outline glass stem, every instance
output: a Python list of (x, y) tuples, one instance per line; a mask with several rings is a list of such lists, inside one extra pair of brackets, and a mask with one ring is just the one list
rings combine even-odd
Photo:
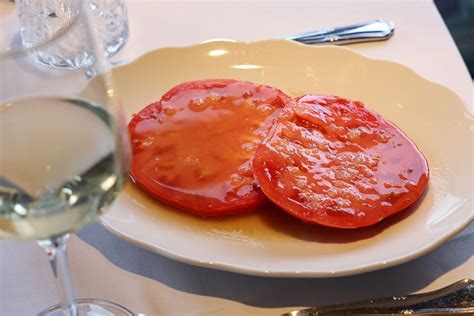
[(38, 243), (46, 252), (48, 256), (60, 296), (60, 304), (65, 316), (78, 316), (71, 276), (70, 274), (67, 253), (67, 241), (69, 238), (69, 234), (65, 234), (60, 236), (38, 241)]

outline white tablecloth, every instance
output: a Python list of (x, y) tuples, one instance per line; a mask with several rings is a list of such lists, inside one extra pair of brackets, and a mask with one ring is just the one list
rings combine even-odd
[[(279, 279), (248, 276), (196, 267), (174, 261), (139, 248), (119, 239), (97, 224), (93, 224), (71, 239), (70, 248), (71, 267), (77, 296), (103, 298), (118, 302), (137, 312), (153, 315), (273, 315), (290, 310), (294, 307), (345, 302), (373, 297), (386, 296), (432, 290), (466, 277), (474, 278), (474, 224), (428, 255), (395, 267), (355, 276), (325, 279)], [(350, 47), (370, 57), (396, 61), (408, 66), (424, 77), (452, 89), (473, 110), (472, 82), (456, 47), (433, 3), (427, 0), (399, 1), (352, 1), (346, 0), (324, 1), (167, 1), (135, 0), (128, 2), (130, 25), (130, 41), (115, 59), (130, 60), (151, 49), (166, 46), (182, 46), (213, 38), (229, 38), (241, 40), (255, 40), (280, 37), (324, 27), (348, 24), (375, 18), (389, 19), (396, 23), (396, 34), (387, 42), (360, 44)], [(13, 316), (33, 315), (44, 308), (59, 301), (45, 253), (33, 242), (0, 241), (0, 316)], [(8, 12), (2, 8), (0, 18)]]

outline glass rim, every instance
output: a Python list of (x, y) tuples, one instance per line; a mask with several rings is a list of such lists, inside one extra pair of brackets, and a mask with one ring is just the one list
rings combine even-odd
[(78, 12), (68, 23), (52, 36), (30, 47), (24, 47), (24, 46), (7, 49), (0, 52), (0, 60), (12, 58), (20, 58), (24, 55), (27, 55), (34, 51), (41, 49), (48, 46), (64, 36), (66, 34), (77, 24), (79, 19), (85, 11), (85, 0), (76, 0)]

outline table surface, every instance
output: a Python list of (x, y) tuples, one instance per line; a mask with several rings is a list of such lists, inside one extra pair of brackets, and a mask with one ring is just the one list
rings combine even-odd
[[(402, 265), (355, 276), (321, 279), (266, 278), (249, 276), (197, 267), (177, 262), (134, 246), (114, 236), (98, 224), (93, 224), (71, 238), (69, 248), (72, 272), (77, 296), (101, 298), (118, 302), (137, 312), (151, 315), (274, 315), (290, 310), (294, 307), (339, 303), (375, 297), (398, 295), (433, 290), (466, 277), (474, 278), (474, 228), (473, 224), (431, 253)], [(453, 90), (473, 112), (473, 85), (466, 68), (450, 35), (433, 3), (427, 0), (372, 1), (262, 1), (171, 1), (129, 0), (128, 4), (130, 29), (130, 39), (126, 46), (114, 59), (131, 60), (152, 49), (167, 46), (183, 46), (214, 38), (229, 38), (249, 41), (272, 38), (330, 26), (349, 24), (375, 18), (392, 20), (396, 25), (396, 34), (387, 42), (360, 44), (349, 46), (367, 56), (399, 62), (413, 69), (425, 78), (441, 84)], [(53, 279), (45, 254), (34, 242), (0, 241), (0, 315), (9, 316), (31, 315), (58, 301)], [(0, 11), (0, 18), (8, 12), (4, 5)]]

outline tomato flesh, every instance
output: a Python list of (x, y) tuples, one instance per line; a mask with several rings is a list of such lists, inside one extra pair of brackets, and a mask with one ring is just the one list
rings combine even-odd
[(275, 203), (290, 214), (306, 222), (341, 228), (355, 228), (375, 224), (384, 218), (405, 208), (417, 200), (423, 192), (428, 182), (428, 166), (425, 159), (412, 141), (395, 126), (374, 112), (364, 107), (362, 103), (333, 96), (307, 95), (290, 102), (285, 108), (278, 120), (257, 150), (253, 162), (253, 169), (258, 182), (265, 194)]
[(129, 124), (129, 130), (132, 138), (133, 158), (131, 169), (132, 179), (141, 187), (156, 197), (172, 205), (199, 215), (210, 216), (232, 214), (247, 211), (262, 205), (267, 199), (258, 187), (253, 175), (251, 160), (258, 145), (267, 133), (269, 127), (289, 98), (279, 90), (258, 84), (233, 80), (200, 80), (181, 84), (168, 91), (159, 102), (151, 104), (135, 115)]

